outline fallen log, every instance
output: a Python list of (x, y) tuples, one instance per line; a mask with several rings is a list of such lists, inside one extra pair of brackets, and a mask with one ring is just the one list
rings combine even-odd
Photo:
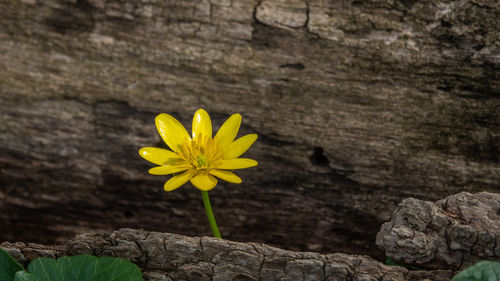
[(322, 254), (311, 252), (294, 252), (256, 243), (243, 243), (208, 237), (190, 237), (174, 234), (153, 232), (131, 229), (121, 229), (110, 234), (84, 234), (72, 239), (63, 247), (51, 247), (35, 244), (13, 243), (4, 243), (0, 245), (19, 261), (25, 264), (38, 256), (56, 257), (66, 255), (90, 254), (100, 256), (111, 256), (127, 259), (141, 267), (146, 281), (181, 281), (185, 280), (212, 281), (240, 280), (244, 281), (259, 280), (263, 281), (292, 280), (323, 280), (327, 281), (340, 280), (381, 280), (404, 281), (430, 280), (443, 281), (451, 279), (453, 272), (448, 270), (420, 271), (411, 271), (402, 267), (385, 265), (367, 256), (340, 254)]

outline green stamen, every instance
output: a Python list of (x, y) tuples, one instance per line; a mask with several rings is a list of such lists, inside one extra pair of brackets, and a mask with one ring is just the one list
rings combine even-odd
[(197, 162), (199, 167), (203, 167), (207, 166), (207, 157), (204, 155), (202, 154), (197, 157)]

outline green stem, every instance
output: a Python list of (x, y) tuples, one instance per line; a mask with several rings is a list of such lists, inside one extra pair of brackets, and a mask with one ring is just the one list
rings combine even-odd
[(208, 220), (213, 233), (214, 237), (221, 238), (222, 238), (218, 228), (217, 225), (213, 212), (210, 201), (209, 196), (207, 191), (201, 191), (202, 195), (203, 202)]

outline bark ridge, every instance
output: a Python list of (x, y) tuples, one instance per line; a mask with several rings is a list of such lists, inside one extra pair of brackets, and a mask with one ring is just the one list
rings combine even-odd
[(387, 256), (393, 258), (395, 261), (434, 269), (447, 268), (458, 270), (471, 265), (480, 260), (500, 260), (500, 194), (482, 192), (474, 194), (463, 192), (435, 202), (422, 201), (413, 198), (405, 199), (394, 212), (391, 221), (383, 224), (376, 240), (377, 245), (385, 250)]

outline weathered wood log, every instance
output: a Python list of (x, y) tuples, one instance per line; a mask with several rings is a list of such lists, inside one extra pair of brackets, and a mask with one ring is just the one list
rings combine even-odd
[(486, 192), (474, 194), (464, 192), (450, 196), (434, 203), (410, 198), (403, 201), (394, 212), (393, 217), (390, 222), (384, 223), (377, 237), (377, 245), (385, 250), (387, 256), (400, 263), (414, 264), (419, 267), (423, 267), (435, 269), (452, 269), (456, 270), (465, 268), (481, 260), (500, 260), (500, 194), (486, 193)]
[(257, 133), (261, 137), (247, 155), (259, 161), (259, 167), (239, 173), (245, 181), (238, 186), (221, 183), (212, 193), (212, 201), (224, 236), (233, 240), (265, 242), (291, 249), (360, 253), (381, 256), (373, 242), (380, 223), (387, 220), (397, 204), (407, 195), (431, 201), (459, 191), (499, 191), (500, 171), (500, 70), (499, 33), (500, 9), (496, 0), (422, 1), (287, 1), (217, 0), (207, 1), (22, 0), (0, 2), (0, 230), (0, 241), (61, 242), (86, 231), (108, 231), (122, 226), (195, 235), (208, 234), (198, 192), (190, 186), (168, 194), (162, 191), (163, 178), (146, 175), (148, 165), (136, 155), (141, 146), (162, 145), (153, 125), (154, 116), (162, 111), (172, 114), (188, 125), (192, 114), (200, 106), (210, 111), (217, 127), (230, 113), (239, 112), (244, 116), (241, 133)]
[(335, 254), (324, 255), (312, 252), (294, 252), (255, 243), (242, 243), (207, 237), (190, 237), (174, 234), (142, 231), (131, 229), (122, 229), (109, 234), (85, 234), (77, 237), (68, 242), (65, 247), (53, 248), (41, 245), (18, 243), (4, 243), (0, 245), (19, 261), (25, 264), (38, 256), (58, 257), (64, 255), (90, 254), (100, 256), (110, 256), (123, 258), (135, 263), (142, 268), (145, 280), (156, 281), (211, 280), (216, 281), (237, 280), (246, 281), (257, 280), (266, 281), (291, 280), (296, 281), (305, 280), (390, 280), (394, 281), (423, 280), (449, 281), (454, 272), (447, 270), (423, 271), (410, 271), (402, 267), (385, 265), (366, 256)]

